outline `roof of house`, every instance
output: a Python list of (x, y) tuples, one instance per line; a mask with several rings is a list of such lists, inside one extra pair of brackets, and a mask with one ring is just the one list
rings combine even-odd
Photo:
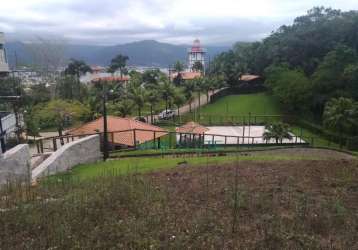
[[(155, 126), (142, 122), (129, 118), (124, 118), (113, 116), (107, 116), (107, 122), (108, 132), (115, 132), (114, 134), (110, 133), (108, 136), (109, 141), (115, 144), (120, 144), (130, 146), (134, 146), (134, 129), (135, 131), (135, 138), (138, 144), (153, 140), (154, 138), (154, 131), (156, 139), (165, 135), (168, 134), (165, 130), (159, 127)], [(103, 116), (93, 121), (87, 123), (77, 128), (71, 129), (66, 133), (73, 135), (79, 135), (90, 134), (98, 132), (103, 132)], [(118, 131), (124, 131), (122, 132), (116, 132)]]
[[(181, 76), (182, 79), (185, 80), (191, 80), (195, 78), (198, 78), (202, 76), (202, 73), (200, 72), (180, 72)], [(177, 71), (175, 74), (174, 72), (171, 76), (172, 79), (176, 78), (178, 75)]]
[(261, 78), (260, 76), (256, 75), (244, 74), (246, 75), (241, 75), (240, 80), (245, 81), (250, 81), (255, 80)]
[(176, 132), (181, 133), (188, 133), (201, 134), (209, 130), (208, 128), (201, 125), (195, 122), (191, 121), (181, 126), (176, 128)]
[(129, 81), (130, 78), (127, 76), (119, 77), (121, 76), (107, 76), (105, 77), (98, 77), (93, 79), (92, 82), (101, 82), (99, 81), (108, 82), (118, 82)]

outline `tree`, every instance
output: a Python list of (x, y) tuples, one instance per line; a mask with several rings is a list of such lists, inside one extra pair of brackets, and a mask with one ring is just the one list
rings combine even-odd
[(269, 125), (267, 125), (266, 124), (265, 129), (266, 130), (263, 135), (264, 140), (268, 141), (272, 139), (275, 139), (277, 145), (279, 142), (282, 143), (283, 139), (287, 139), (291, 140), (292, 138), (291, 134), (289, 132), (289, 125), (281, 122), (280, 122)]
[(79, 82), (77, 78), (75, 76), (71, 75), (67, 75), (59, 77), (56, 79), (55, 92), (55, 97), (57, 98), (71, 100), (80, 100), (78, 101), (84, 100), (88, 93), (87, 94), (87, 89), (85, 85)]
[(138, 111), (138, 115), (140, 118), (142, 108), (145, 106), (146, 102), (146, 96), (147, 94), (144, 88), (140, 86), (139, 87), (133, 86), (131, 86), (129, 90), (129, 95), (131, 99), (137, 107)]
[[(66, 87), (68, 87), (68, 92), (70, 99), (74, 99), (73, 93), (75, 88), (79, 100), (82, 100), (81, 90), (81, 86), (80, 77), (88, 72), (92, 72), (92, 70), (84, 61), (80, 60), (71, 59), (71, 61), (68, 65), (64, 72), (66, 76), (67, 75), (74, 76), (76, 81), (71, 81), (71, 78), (67, 77), (67, 78), (62, 79), (62, 85), (65, 82)], [(67, 86), (68, 84), (72, 85), (76, 84), (76, 87)], [(60, 77), (60, 83), (58, 84), (61, 84), (61, 79)]]
[(196, 63), (195, 61), (192, 67), (192, 70), (198, 72), (202, 72), (204, 71), (204, 67), (202, 63), (200, 61), (196, 61)]
[(297, 112), (301, 111), (308, 110), (310, 106), (311, 95), (312, 91), (312, 85), (309, 79), (305, 75), (303, 71), (297, 70), (293, 70), (289, 69), (286, 65), (281, 65), (279, 66), (273, 66), (267, 69), (266, 72), (267, 77), (266, 84), (269, 86), (273, 93), (280, 101), (286, 109), (291, 112)]
[(115, 72), (119, 69), (120, 71), (120, 75), (122, 79), (123, 77), (123, 75), (126, 71), (126, 64), (129, 59), (129, 57), (124, 55), (119, 54), (111, 60), (111, 62), (109, 66), (109, 70), (108, 71), (113, 74)]
[(326, 105), (324, 110), (323, 119), (323, 123), (325, 127), (332, 129), (338, 132), (341, 138), (344, 132), (348, 132), (355, 126), (357, 126), (358, 118), (357, 120), (358, 112), (358, 105), (353, 100), (348, 98), (341, 97), (339, 98), (332, 98)]
[(174, 70), (178, 73), (182, 72), (184, 69), (184, 64), (180, 61), (176, 61), (174, 65)]
[(192, 102), (194, 99), (195, 86), (193, 81), (185, 81), (184, 86), (184, 94), (189, 103), (189, 110), (191, 113), (192, 109)]
[(166, 107), (166, 112), (168, 109), (168, 105), (170, 100), (174, 95), (175, 88), (171, 82), (166, 79), (165, 81), (164, 78), (160, 86), (161, 96), (165, 101)]
[(173, 102), (174, 104), (177, 108), (177, 114), (179, 118), (180, 115), (179, 111), (181, 106), (185, 103), (185, 98), (184, 94), (183, 94), (181, 89), (177, 88), (174, 93)]
[(149, 91), (148, 90), (147, 99), (147, 100), (150, 105), (150, 109), (151, 121), (153, 124), (153, 106), (154, 108), (157, 103), (158, 103), (160, 99), (160, 95), (159, 91), (158, 91), (154, 89), (153, 89)]
[(84, 121), (88, 119), (90, 114), (90, 111), (88, 107), (76, 101), (67, 101), (56, 99), (44, 104), (39, 104), (34, 108), (33, 113), (35, 114), (35, 118), (39, 123), (41, 128), (55, 126), (59, 134), (59, 136), (63, 136), (63, 131), (66, 126), (68, 126), (78, 119)]
[(120, 101), (113, 104), (113, 103), (108, 105), (108, 112), (111, 114), (122, 117), (126, 117), (130, 115), (132, 112), (134, 105), (133, 101), (127, 98), (125, 98)]

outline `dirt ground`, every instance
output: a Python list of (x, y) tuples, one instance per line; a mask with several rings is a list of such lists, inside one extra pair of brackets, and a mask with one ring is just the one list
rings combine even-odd
[(177, 234), (177, 240), (181, 245), (190, 246), (194, 249), (358, 249), (358, 162), (351, 156), (333, 151), (300, 149), (264, 152), (267, 154), (290, 153), (288, 154), (322, 156), (322, 160), (304, 160), (259, 162), (245, 161), (225, 166), (179, 167), (171, 170), (154, 173), (147, 175), (151, 182), (166, 193), (169, 201), (169, 220), (174, 222), (167, 224), (167, 234)]
[(309, 148), (287, 148), (285, 149), (279, 149), (269, 150), (263, 151), (249, 152), (246, 154), (253, 155), (283, 155), (299, 157), (315, 158), (325, 160), (334, 160), (342, 159), (351, 160), (356, 159), (356, 157), (346, 153), (337, 151), (335, 150), (321, 149)]

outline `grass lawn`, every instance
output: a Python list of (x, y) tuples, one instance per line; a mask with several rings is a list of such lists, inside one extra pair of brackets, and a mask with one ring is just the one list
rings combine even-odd
[(270, 95), (266, 93), (258, 93), (254, 94), (232, 95), (224, 97), (215, 102), (211, 104), (206, 105), (199, 110), (203, 114), (226, 115), (248, 115), (249, 112), (254, 115), (279, 115), (281, 114), (279, 102), (275, 98)]
[(91, 178), (101, 176), (134, 173), (142, 173), (165, 169), (175, 168), (180, 163), (186, 162), (187, 165), (191, 166), (214, 165), (218, 165), (230, 163), (237, 161), (264, 161), (287, 160), (301, 160), (305, 159), (314, 160), (314, 157), (291, 156), (285, 155), (242, 155), (238, 156), (232, 155), (230, 156), (204, 157), (180, 157), (176, 158), (168, 157), (152, 157), (130, 158), (115, 160), (109, 160), (105, 162), (101, 162), (90, 164), (86, 164), (80, 165), (65, 173), (50, 177), (52, 179), (58, 177), (65, 176), (83, 179)]

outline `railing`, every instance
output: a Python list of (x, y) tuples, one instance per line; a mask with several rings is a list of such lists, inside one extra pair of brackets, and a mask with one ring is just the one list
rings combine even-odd
[[(130, 149), (134, 150), (153, 149), (166, 149), (189, 148), (214, 148), (219, 146), (228, 147), (240, 145), (241, 146), (256, 146), (260, 145), (264, 146), (281, 145), (287, 145), (291, 146), (296, 145), (306, 145), (313, 142), (314, 138), (309, 141), (301, 138), (300, 136), (292, 135), (291, 139), (284, 139), (280, 141), (276, 141), (273, 139), (267, 140), (262, 136), (250, 136), (246, 135), (240, 136), (233, 136), (229, 135), (204, 133), (203, 134), (175, 132), (164, 130), (129, 129), (131, 130), (111, 131), (107, 133), (108, 140), (110, 145), (109, 150), (112, 151), (121, 151)], [(39, 154), (49, 151), (55, 151), (63, 145), (70, 142), (83, 137), (96, 134), (99, 134), (101, 138), (101, 144), (102, 146), (104, 133), (92, 133), (90, 134), (57, 136), (39, 139), (35, 141), (36, 147)]]

